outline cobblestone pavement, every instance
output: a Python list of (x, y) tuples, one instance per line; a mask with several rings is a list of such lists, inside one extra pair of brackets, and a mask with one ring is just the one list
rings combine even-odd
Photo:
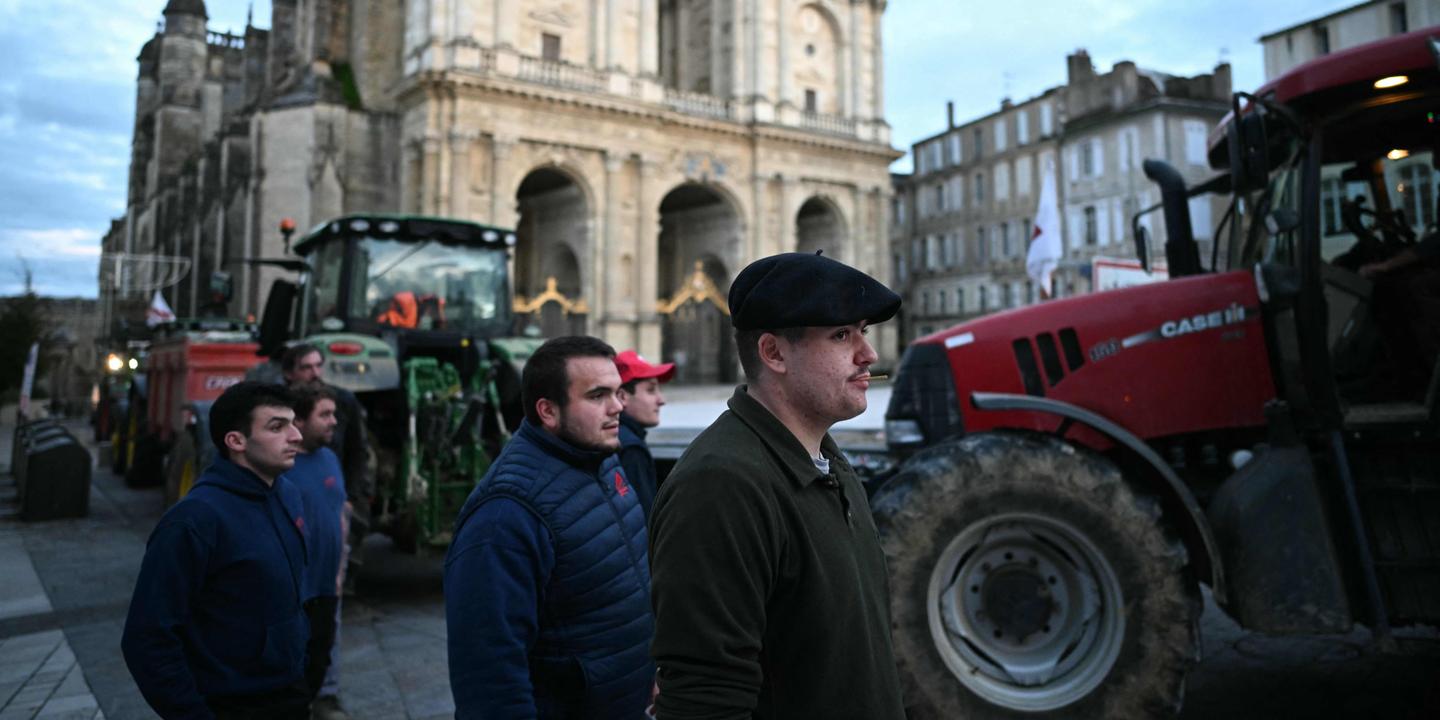
[[(28, 524), (0, 518), (0, 690), (0, 719), (43, 717), (129, 719), (154, 717), (134, 686), (119, 652), (120, 633), (147, 535), (160, 515), (160, 490), (128, 488), (105, 470), (96, 470), (88, 519)], [(1397, 654), (1375, 653), (1363, 629), (1341, 637), (1268, 638), (1242, 631), (1207, 599), (1202, 626), (1204, 657), (1190, 676), (1183, 718), (1440, 718), (1440, 632), (1430, 629), (1403, 631)], [(345, 599), (340, 698), (355, 719), (443, 718), (454, 715), (448, 680), (440, 557), (401, 555), (385, 538), (375, 537), (366, 542), (358, 597)], [(0, 459), (9, 456), (9, 427), (0, 427)]]

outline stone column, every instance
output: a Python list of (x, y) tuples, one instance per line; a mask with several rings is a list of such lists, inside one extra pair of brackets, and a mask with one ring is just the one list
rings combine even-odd
[(496, 41), (496, 46), (509, 49), (514, 48), (518, 21), (516, 6), (522, 0), (494, 0), (495, 15), (494, 22)]
[(777, 4), (778, 60), (778, 93), (777, 104), (785, 105), (792, 104), (791, 91), (791, 78), (789, 40), (789, 9), (786, 2), (782, 0)]
[(458, 218), (470, 219), (470, 189), (471, 147), (476, 138), (475, 133), (452, 129), (449, 135), (450, 151), (450, 185), (448, 215)]
[(618, 11), (617, 5), (620, 0), (603, 0), (604, 13), (605, 17), (604, 24), (604, 41), (603, 66), (606, 70), (615, 68), (617, 59), (615, 50), (619, 43), (616, 34), (616, 23), (615, 16)]
[(513, 152), (515, 141), (511, 138), (493, 135), (491, 147), (491, 199), (490, 220), (491, 224), (507, 228), (515, 228), (517, 223), (515, 204), (509, 189), (503, 184), (507, 174), (510, 157)]
[(879, 121), (884, 117), (883, 55), (882, 48), (881, 19), (882, 10), (871, 7), (869, 12), (872, 41), (871, 51), (872, 59), (871, 85), (872, 99), (872, 119)]
[(690, 91), (694, 88), (686, 50), (689, 44), (689, 3), (682, 0), (676, 0), (671, 15), (674, 23), (675, 31), (672, 43), (675, 50), (673, 76), (677, 87), (683, 91)]
[(797, 223), (796, 214), (799, 208), (797, 199), (797, 195), (802, 189), (793, 177), (782, 175), (777, 175), (776, 180), (781, 184), (781, 202), (777, 210), (779, 214), (779, 226), (780, 230), (776, 252), (792, 252), (796, 250), (797, 244)]
[(859, 9), (861, 0), (850, 0), (849, 26), (846, 39), (847, 56), (849, 61), (847, 71), (848, 88), (845, 107), (845, 116), (850, 117), (860, 116), (861, 100), (859, 93), (860, 85), (861, 30)]
[(597, 295), (603, 305), (593, 311), (596, 317), (613, 313), (613, 308), (620, 304), (618, 289), (620, 283), (631, 283), (631, 279), (619, 276), (619, 254), (616, 247), (617, 229), (619, 221), (619, 173), (624, 167), (624, 157), (606, 150), (603, 157), (604, 171), (604, 206), (601, 225), (602, 245), (604, 249), (596, 264), (596, 279), (606, 278), (606, 285)]
[(440, 157), (443, 145), (439, 136), (428, 133), (421, 141), (422, 160), (420, 213), (439, 214), (441, 197), (442, 181)]
[(601, 41), (600, 37), (602, 20), (601, 15), (601, 7), (608, 0), (588, 0), (588, 49), (586, 63), (589, 67), (600, 68), (602, 59), (600, 52)]
[(724, 65), (722, 55), (720, 51), (721, 41), (721, 2), (717, 0), (712, 0), (710, 7), (710, 55), (708, 59), (709, 75), (709, 94), (718, 97), (728, 97), (731, 93), (721, 86), (722, 69)]
[(768, 181), (767, 177), (757, 171), (752, 177), (752, 225), (753, 229), (746, 241), (745, 246), (742, 250), (744, 256), (741, 261), (745, 264), (769, 254), (764, 251), (774, 239), (764, 237), (768, 232), (768, 227), (765, 221), (766, 216), (765, 199)]
[(656, 310), (656, 304), (660, 291), (658, 287), (658, 245), (661, 219), (659, 207), (661, 200), (658, 173), (660, 164), (653, 158), (641, 156), (637, 160), (637, 213), (636, 236), (637, 300), (636, 343), (641, 354), (655, 359), (661, 356), (661, 321)]
[(637, 48), (639, 56), (635, 71), (642, 77), (655, 77), (658, 73), (658, 0), (640, 0), (640, 24)]

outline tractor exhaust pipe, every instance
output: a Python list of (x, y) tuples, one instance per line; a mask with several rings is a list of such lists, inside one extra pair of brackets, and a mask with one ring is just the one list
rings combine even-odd
[(1169, 277), (1180, 277), (1201, 274), (1201, 269), (1197, 246), (1194, 239), (1188, 204), (1188, 194), (1185, 182), (1177, 170), (1166, 162), (1155, 159), (1145, 159), (1142, 166), (1145, 175), (1160, 187), (1165, 219), (1166, 237), (1166, 256)]

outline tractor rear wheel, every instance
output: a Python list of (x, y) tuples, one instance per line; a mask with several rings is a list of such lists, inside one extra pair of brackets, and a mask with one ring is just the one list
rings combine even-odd
[(1187, 573), (1185, 548), (1164, 533), (1158, 504), (1136, 495), (1110, 461), (1049, 436), (999, 431), (970, 436), (917, 455), (876, 495), (873, 506), (890, 571), (895, 648), (911, 718), (1150, 717), (1178, 713), (1186, 674), (1196, 655), (1199, 602), (1196, 584)]
[(166, 458), (164, 493), (164, 507), (168, 509), (185, 496), (198, 478), (198, 451), (191, 432), (181, 432)]

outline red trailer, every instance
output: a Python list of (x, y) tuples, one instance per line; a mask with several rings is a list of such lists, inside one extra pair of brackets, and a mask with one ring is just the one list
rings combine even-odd
[(197, 403), (207, 406), (227, 388), (243, 380), (247, 370), (258, 362), (252, 328), (246, 324), (224, 321), (182, 322), (163, 328), (151, 345), (144, 363), (145, 382), (136, 384), (143, 396), (131, 397), (132, 412), (141, 412), (146, 426), (132, 437), (134, 460), (127, 470), (127, 481), (133, 485), (159, 484), (163, 480), (165, 455), (189, 424), (195, 423), (194, 408)]

